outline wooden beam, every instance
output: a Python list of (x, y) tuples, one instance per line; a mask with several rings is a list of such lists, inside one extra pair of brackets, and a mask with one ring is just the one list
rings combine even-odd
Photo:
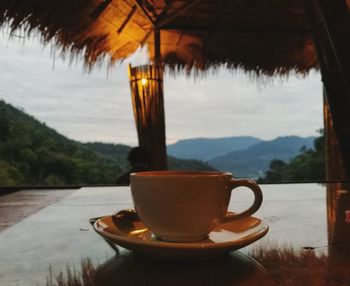
[[(212, 22), (212, 26), (215, 28), (220, 17), (222, 15), (223, 7), (225, 7), (227, 0), (221, 0), (219, 4), (218, 5), (217, 9), (215, 13), (214, 18)], [(205, 50), (208, 42), (213, 32), (213, 30), (207, 32), (206, 36), (203, 41), (203, 50)]]
[(155, 0), (143, 0), (143, 5), (148, 12), (150, 12), (154, 19), (157, 19), (159, 15), (156, 13), (155, 8), (154, 6), (156, 5)]
[(345, 0), (340, 0), (336, 1), (332, 0), (319, 0), (319, 7), (321, 16), (323, 21), (336, 59), (345, 81), (348, 87), (349, 92), (348, 96), (350, 97), (350, 59), (349, 55), (350, 47), (350, 22), (349, 9)]
[(150, 36), (154, 31), (154, 29), (150, 30), (149, 30), (144, 37), (140, 42), (141, 47), (144, 45)]
[[(167, 13), (168, 11), (172, 6), (175, 1), (173, 0), (171, 1), (165, 1), (166, 6), (163, 9), (160, 15), (156, 17), (156, 22), (160, 21), (162, 19), (167, 16)], [(155, 22), (155, 24), (157, 28), (157, 24)]]
[(298, 34), (305, 35), (310, 34), (310, 30), (306, 29), (284, 29), (278, 28), (266, 30), (267, 29), (260, 29), (259, 27), (255, 28), (237, 27), (214, 27), (210, 25), (203, 26), (187, 24), (168, 24), (161, 27), (162, 30), (176, 30), (198, 32), (214, 32), (221, 33), (219, 32), (232, 33), (244, 33), (267, 34), (280, 34), (284, 35), (293, 34)]
[(169, 15), (164, 15), (156, 20), (155, 25), (158, 28), (163, 28), (163, 26), (170, 22), (174, 19), (188, 10), (199, 3), (202, 0), (196, 0), (194, 1), (189, 1), (181, 7), (179, 8), (173, 13)]
[(127, 16), (127, 17), (119, 28), (118, 27), (117, 33), (119, 34), (123, 33), (122, 32), (130, 21), (135, 14), (136, 10), (137, 10), (137, 6), (135, 5), (134, 5), (131, 10)]
[(144, 6), (143, 5), (142, 1), (140, 0), (136, 0), (136, 2), (135, 2), (138, 8), (142, 11), (144, 15), (152, 25), (153, 27), (155, 26), (155, 22), (152, 18), (148, 13)]
[(160, 66), (161, 64), (161, 56), (160, 43), (161, 45), (160, 30), (156, 28), (155, 28), (154, 31), (154, 64)]
[(97, 6), (89, 16), (93, 19), (95, 19), (96, 20), (103, 12), (109, 5), (112, 1), (113, 0), (105, 0), (103, 1), (98, 5)]

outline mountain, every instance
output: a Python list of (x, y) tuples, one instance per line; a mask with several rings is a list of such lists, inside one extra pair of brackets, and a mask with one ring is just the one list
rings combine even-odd
[[(119, 144), (111, 144), (96, 142), (94, 143), (85, 143), (84, 145), (95, 152), (101, 156), (114, 162), (120, 165), (124, 169), (126, 169), (128, 165), (126, 158), (128, 153), (131, 148), (130, 146)], [(199, 160), (191, 159), (182, 159), (176, 158), (172, 156), (168, 156), (168, 168), (171, 170), (216, 170), (207, 163)]]
[(319, 129), (320, 136), (314, 140), (314, 149), (308, 149), (304, 148), (297, 156), (293, 158), (287, 163), (281, 160), (276, 159), (270, 162), (269, 168), (265, 174), (265, 177), (260, 177), (257, 181), (266, 183), (277, 182), (299, 181), (297, 182), (324, 181), (325, 179), (325, 135), (323, 129)]
[(195, 159), (205, 161), (211, 160), (211, 159), (228, 153), (234, 151), (242, 150), (262, 141), (257, 138), (249, 136), (242, 136), (240, 137), (209, 138), (199, 138), (180, 140), (173, 144), (167, 145), (167, 150), (168, 154), (178, 158), (187, 159)]
[[(27, 185), (52, 185), (113, 184), (117, 176), (126, 170), (127, 164), (126, 158), (131, 146), (116, 144), (92, 143), (84, 144), (67, 138), (20, 110), (0, 100), (0, 186)], [(169, 159), (170, 168), (197, 169), (212, 169), (209, 165), (198, 161)]]
[(313, 142), (316, 137), (308, 137), (304, 138), (296, 136), (286, 136), (284, 137), (279, 137), (270, 141), (262, 141), (243, 150), (230, 152), (222, 156), (219, 156), (208, 161), (210, 165), (219, 170), (228, 171), (232, 172), (237, 177), (249, 177), (256, 178), (263, 175), (268, 168), (271, 160), (278, 159), (285, 161), (287, 161), (296, 156), (300, 151), (302, 147), (313, 148)]
[(127, 157), (128, 153), (132, 147), (122, 144), (116, 144), (106, 143), (96, 142), (92, 142), (90, 143), (83, 143), (83, 145), (100, 156), (101, 157), (112, 161), (118, 165), (121, 169), (127, 169), (128, 167)]
[(109, 183), (122, 169), (112, 161), (102, 157), (95, 153), (79, 142), (68, 139), (39, 121), (23, 112), (0, 100), (0, 186), (21, 185), (43, 185), (88, 184)]

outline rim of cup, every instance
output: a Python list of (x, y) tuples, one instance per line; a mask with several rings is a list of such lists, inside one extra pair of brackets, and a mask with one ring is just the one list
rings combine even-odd
[(150, 177), (154, 176), (159, 177), (166, 177), (181, 176), (192, 177), (211, 176), (215, 176), (213, 177), (220, 176), (232, 176), (232, 173), (228, 172), (212, 171), (196, 171), (176, 170), (173, 170), (169, 171), (153, 171), (135, 172), (130, 174), (131, 176), (144, 177)]

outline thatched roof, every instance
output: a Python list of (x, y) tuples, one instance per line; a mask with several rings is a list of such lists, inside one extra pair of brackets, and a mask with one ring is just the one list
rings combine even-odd
[(271, 75), (278, 74), (282, 75), (291, 72), (305, 73), (318, 66), (316, 56), (305, 17), (302, 0), (285, 1), (277, 0), (204, 0), (200, 1), (172, 0), (1, 0), (0, 5), (0, 26), (9, 27), (13, 31), (23, 29), (28, 33), (39, 31), (44, 42), (53, 41), (65, 52), (69, 51), (76, 55), (83, 54), (86, 65), (91, 66), (109, 54), (112, 62), (118, 61), (132, 55), (141, 45), (147, 45), (152, 60), (154, 46), (153, 27), (161, 28), (161, 56), (164, 63), (173, 69), (180, 68), (204, 70), (224, 64), (229, 68), (242, 68), (247, 71)]

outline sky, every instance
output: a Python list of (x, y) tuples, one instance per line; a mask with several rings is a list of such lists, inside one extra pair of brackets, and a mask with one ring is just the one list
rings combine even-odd
[[(36, 38), (24, 40), (16, 37), (10, 40), (8, 35), (3, 31), (0, 35), (0, 99), (24, 111), (69, 138), (84, 142), (91, 142), (95, 141), (133, 145), (137, 145), (137, 135), (132, 110), (127, 70), (127, 64), (137, 65), (146, 63), (144, 50), (110, 69), (105, 65), (95, 67), (91, 73), (85, 72), (81, 59), (70, 63), (69, 59), (64, 59), (48, 45), (44, 47)], [(234, 72), (222, 69), (215, 73), (209, 72), (206, 76), (194, 78), (183, 75), (166, 75), (164, 82), (165, 115), (167, 143), (171, 144), (181, 139), (203, 137), (207, 138), (251, 135), (268, 141), (278, 136), (293, 135), (306, 136), (317, 135), (317, 130), (323, 127), (322, 104), (322, 87), (319, 73), (313, 71), (306, 77), (294, 76), (284, 79), (257, 80), (239, 71)]]

